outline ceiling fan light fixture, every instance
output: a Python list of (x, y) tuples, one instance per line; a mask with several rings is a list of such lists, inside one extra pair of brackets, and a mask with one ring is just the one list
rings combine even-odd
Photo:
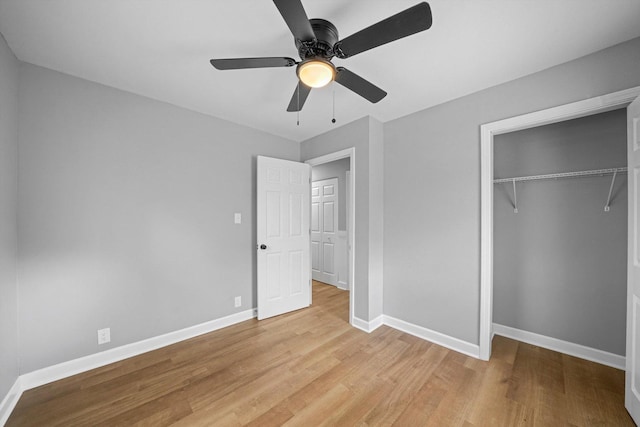
[(307, 86), (313, 88), (318, 88), (326, 86), (329, 83), (334, 80), (336, 72), (334, 65), (330, 62), (319, 58), (315, 58), (306, 60), (299, 64), (297, 68), (297, 74), (300, 80)]

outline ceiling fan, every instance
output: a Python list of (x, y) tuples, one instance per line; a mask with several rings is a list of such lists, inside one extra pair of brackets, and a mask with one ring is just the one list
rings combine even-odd
[(428, 29), (432, 26), (432, 16), (429, 4), (424, 1), (416, 5), (353, 34), (345, 39), (339, 40), (338, 31), (332, 23), (323, 19), (309, 19), (300, 0), (273, 0), (292, 33), (301, 62), (288, 57), (274, 57), (211, 59), (210, 63), (219, 70), (278, 67), (290, 67), (297, 65), (297, 74), (299, 81), (286, 111), (295, 112), (301, 110), (312, 88), (321, 88), (333, 80), (373, 103), (378, 102), (386, 96), (386, 92), (358, 75), (343, 67), (337, 67), (330, 61), (334, 57), (345, 59), (368, 50)]

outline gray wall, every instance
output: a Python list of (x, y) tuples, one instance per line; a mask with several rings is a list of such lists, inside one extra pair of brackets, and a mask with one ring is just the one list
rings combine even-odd
[(346, 171), (350, 171), (350, 160), (346, 158), (312, 167), (312, 181), (325, 180), (323, 179), (338, 178), (338, 230), (346, 230)]
[(384, 125), (384, 313), (471, 343), (478, 344), (479, 324), (480, 198), (480, 125), (490, 122), (629, 88), (640, 85), (640, 37), (630, 41), (552, 68), (389, 122)]
[(18, 362), (17, 292), (16, 270), (17, 238), (17, 167), (18, 137), (18, 77), (19, 63), (8, 47), (3, 37), (0, 34), (0, 400), (1, 402), (19, 375)]
[[(495, 184), (494, 200), (494, 322), (504, 325), (621, 355), (625, 355), (627, 258), (627, 174), (617, 175), (610, 212), (603, 212), (612, 178), (607, 176), (517, 183), (518, 214), (514, 214), (512, 184)], [(627, 166), (626, 109), (610, 112), (494, 137), (494, 153), (495, 177), (500, 178)]]
[[(300, 155), (298, 143), (176, 107), (24, 63), (20, 69), (19, 154), (19, 250), (21, 369), (22, 373), (232, 314), (255, 307), (255, 266), (255, 157), (261, 155), (298, 160)], [(111, 344), (97, 347), (96, 330), (111, 327)], [(234, 226), (234, 212), (242, 212), (243, 224)], [(234, 296), (242, 296), (242, 307), (234, 309)]]
[[(381, 295), (382, 278), (371, 277), (370, 252), (382, 244), (382, 237), (378, 228), (370, 229), (370, 197), (382, 197), (375, 194), (382, 191), (381, 187), (370, 187), (371, 177), (382, 173), (381, 164), (377, 163), (370, 164), (371, 159), (381, 158), (382, 144), (375, 141), (381, 140), (382, 125), (371, 117), (366, 117), (345, 125), (301, 143), (301, 160), (303, 161), (349, 148), (355, 147), (355, 177), (353, 174), (354, 169), (352, 165), (352, 177), (355, 181), (355, 246), (354, 286), (355, 292), (355, 316), (360, 319), (368, 321), (382, 314), (382, 302), (380, 301), (372, 305), (370, 301), (371, 295)], [(372, 214), (381, 217), (382, 212), (375, 212)], [(381, 151), (371, 156), (371, 150)], [(379, 224), (378, 219), (373, 224)]]
[(369, 228), (369, 244), (368, 248), (369, 254), (369, 320), (375, 319), (383, 314), (383, 288), (384, 244), (383, 240), (384, 232), (384, 181), (385, 177), (384, 168), (384, 124), (372, 118), (369, 122)]

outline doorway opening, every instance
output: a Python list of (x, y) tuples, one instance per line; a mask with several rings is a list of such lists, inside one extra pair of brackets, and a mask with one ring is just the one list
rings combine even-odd
[(479, 355), (482, 360), (489, 360), (491, 353), (491, 341), (493, 334), (493, 268), (494, 256), (493, 252), (494, 234), (493, 226), (494, 214), (494, 136), (502, 134), (584, 117), (617, 109), (624, 108), (640, 95), (640, 86), (631, 89), (527, 114), (486, 124), (481, 126), (481, 247), (480, 310)]
[[(328, 277), (324, 280), (335, 280), (334, 285), (349, 292), (349, 323), (353, 326), (354, 314), (355, 290), (355, 276), (354, 272), (355, 254), (355, 148), (350, 148), (326, 155), (310, 159), (304, 162), (312, 166), (312, 177), (314, 170), (327, 174), (334, 174), (331, 169), (343, 171), (345, 175), (339, 177), (344, 181), (341, 185), (337, 179), (335, 183), (339, 187), (327, 188), (327, 199), (329, 203), (333, 202), (338, 204), (327, 210), (326, 215), (330, 217), (330, 221), (338, 221), (330, 228), (337, 232), (333, 235), (321, 236), (317, 239), (325, 239), (324, 248), (321, 240), (316, 240), (315, 254), (313, 246), (314, 231), (313, 192), (312, 193), (312, 267), (314, 266), (314, 255), (317, 267), (321, 259), (331, 257), (333, 264), (328, 266), (329, 273), (335, 273), (334, 277), (329, 274), (322, 273), (317, 270), (315, 275), (312, 269), (312, 276), (322, 281), (321, 277)], [(326, 181), (327, 175), (316, 174), (317, 181)], [(316, 219), (325, 213), (320, 209), (321, 205), (317, 205)], [(340, 212), (344, 212), (344, 224), (340, 223)], [(331, 199), (332, 193), (337, 193), (339, 199)], [(340, 196), (340, 188), (344, 188), (344, 197)], [(341, 209), (339, 200), (344, 200), (344, 205)], [(322, 231), (318, 222), (316, 231)], [(322, 197), (319, 189), (316, 197)]]

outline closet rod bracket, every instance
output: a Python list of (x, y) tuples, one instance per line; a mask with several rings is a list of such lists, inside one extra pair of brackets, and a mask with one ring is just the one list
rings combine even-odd
[(612, 193), (612, 191), (614, 187), (615, 182), (617, 173), (617, 169), (616, 169), (613, 174), (613, 175), (608, 195), (607, 200), (607, 202), (604, 208), (605, 213), (610, 211), (610, 205)]

